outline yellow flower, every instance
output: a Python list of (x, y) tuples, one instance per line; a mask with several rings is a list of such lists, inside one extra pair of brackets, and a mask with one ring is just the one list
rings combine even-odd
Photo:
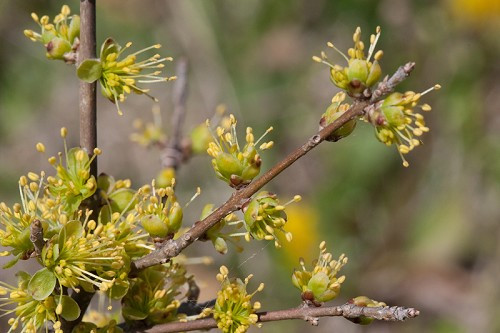
[(345, 280), (345, 276), (337, 277), (338, 271), (349, 261), (343, 253), (338, 260), (333, 260), (332, 254), (326, 252), (326, 245), (324, 241), (319, 246), (320, 252), (318, 260), (313, 262), (314, 266), (312, 270), (307, 270), (303, 258), (300, 259), (301, 270), (295, 270), (292, 275), (292, 282), (294, 286), (301, 290), (301, 296), (304, 301), (319, 305), (323, 302), (329, 301), (337, 297), (340, 292), (341, 285)]
[[(232, 187), (238, 188), (249, 183), (259, 174), (262, 161), (257, 149), (263, 150), (270, 149), (273, 145), (273, 141), (264, 142), (257, 148), (258, 143), (263, 139), (266, 134), (273, 130), (272, 126), (255, 142), (252, 128), (247, 126), (246, 133), (246, 144), (241, 148), (239, 144), (236, 132), (236, 118), (231, 114), (229, 118), (230, 122), (229, 130), (222, 126), (217, 127), (216, 132), (213, 136), (213, 141), (209, 143), (207, 152), (212, 158), (212, 164), (218, 178), (225, 181)], [(205, 125), (210, 126), (210, 122), (207, 120)]]
[[(286, 229), (293, 235), (292, 241), (283, 245), (283, 252), (290, 264), (295, 264), (297, 258), (301, 256), (305, 258), (307, 261), (311, 261), (316, 252), (316, 246), (312, 244), (318, 244), (319, 231), (318, 228), (319, 217), (317, 211), (310, 205), (302, 202), (295, 205), (291, 205), (286, 209), (287, 219)], [(284, 234), (279, 234), (280, 241), (283, 242), (284, 238)]]
[(409, 165), (404, 156), (422, 143), (418, 138), (430, 130), (425, 124), (424, 117), (421, 113), (416, 112), (414, 108), (418, 107), (424, 112), (432, 110), (429, 104), (416, 105), (422, 96), (429, 92), (440, 88), (439, 84), (421, 93), (416, 93), (412, 91), (408, 91), (403, 94), (396, 92), (392, 93), (383, 100), (377, 103), (375, 108), (367, 112), (366, 119), (375, 126), (376, 136), (380, 141), (388, 146), (395, 144), (403, 162), (403, 166), (408, 167)]
[(347, 56), (333, 45), (330, 41), (326, 45), (338, 52), (347, 62), (347, 67), (340, 66), (329, 62), (325, 52), (321, 52), (321, 57), (313, 56), (313, 60), (317, 62), (322, 63), (330, 67), (331, 81), (338, 87), (346, 91), (350, 96), (357, 97), (361, 97), (364, 90), (371, 87), (378, 81), (382, 74), (380, 66), (378, 62), (382, 57), (383, 53), (381, 50), (375, 52), (375, 48), (381, 32), (380, 26), (376, 28), (376, 34), (372, 34), (370, 38), (370, 45), (367, 56), (365, 56), (365, 46), (361, 39), (361, 30), (358, 26), (353, 35), (354, 48), (348, 49)]
[[(162, 45), (156, 44), (125, 56), (123, 52), (133, 44), (131, 42), (127, 43), (123, 48), (109, 37), (104, 43), (102, 47), (100, 56), (102, 71), (100, 78), (101, 90), (104, 96), (117, 105), (118, 114), (122, 114), (118, 104), (124, 101), (127, 94), (133, 92), (137, 94), (144, 94), (157, 102), (157, 99), (148, 94), (149, 89), (140, 88), (138, 84), (163, 82), (176, 79), (174, 77), (164, 77), (160, 76), (161, 70), (164, 66), (163, 62), (174, 60), (170, 57), (161, 57), (158, 53), (142, 61), (137, 61), (137, 56), (152, 49), (159, 49)], [(154, 70), (146, 73), (142, 71)]]
[(243, 282), (239, 279), (228, 279), (229, 272), (225, 266), (221, 266), (219, 275), (217, 273), (217, 279), (222, 285), (217, 297), (215, 305), (213, 309), (207, 309), (202, 312), (201, 316), (206, 316), (212, 313), (219, 329), (224, 333), (245, 333), (251, 325), (256, 325), (260, 327), (257, 323), (258, 317), (255, 313), (262, 305), (258, 302), (252, 303), (251, 298), (258, 292), (262, 291), (265, 285), (261, 283), (255, 292), (248, 294), (246, 288), (252, 275), (248, 276)]

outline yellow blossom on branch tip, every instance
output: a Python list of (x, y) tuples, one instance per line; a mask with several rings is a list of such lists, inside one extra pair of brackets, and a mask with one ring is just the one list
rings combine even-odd
[(384, 53), (380, 50), (375, 53), (375, 48), (381, 32), (380, 26), (376, 28), (376, 34), (371, 35), (370, 40), (370, 44), (367, 55), (365, 57), (365, 46), (361, 39), (361, 30), (358, 26), (353, 35), (354, 47), (348, 49), (347, 55), (338, 49), (333, 43), (329, 42), (327, 44), (328, 47), (333, 49), (341, 55), (347, 61), (347, 66), (343, 66), (336, 64), (330, 62), (325, 52), (321, 51), (320, 56), (313, 56), (313, 61), (327, 65), (330, 69), (330, 79), (336, 86), (346, 91), (349, 95), (357, 98), (362, 96), (364, 90), (373, 86), (381, 78), (381, 69), (378, 62), (382, 57)]
[(440, 89), (440, 85), (436, 85), (419, 94), (412, 91), (408, 91), (404, 93), (395, 92), (389, 95), (384, 99), (376, 104), (374, 108), (369, 110), (364, 119), (374, 125), (377, 139), (388, 146), (395, 145), (403, 163), (404, 168), (410, 166), (404, 156), (416, 147), (421, 145), (420, 137), (430, 130), (426, 125), (422, 114), (415, 111), (419, 107), (422, 111), (427, 112), (431, 110), (431, 106), (427, 104), (417, 105), (421, 97), (433, 90)]

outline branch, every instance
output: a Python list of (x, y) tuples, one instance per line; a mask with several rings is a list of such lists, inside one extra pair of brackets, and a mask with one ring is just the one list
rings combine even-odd
[[(177, 256), (185, 248), (204, 235), (206, 231), (212, 227), (228, 214), (241, 208), (242, 204), (265, 185), (300, 158), (317, 146), (328, 137), (336, 130), (352, 119), (360, 117), (365, 113), (365, 109), (373, 103), (373, 98), (369, 101), (355, 101), (353, 105), (341, 116), (332, 123), (307, 140), (308, 141), (295, 150), (260, 177), (255, 180), (246, 187), (234, 192), (230, 198), (221, 206), (204, 219), (195, 223), (189, 230), (176, 240), (171, 239), (165, 242), (162, 247), (133, 262), (131, 266), (131, 274), (148, 267), (168, 262), (170, 258)], [(381, 97), (392, 91), (396, 85), (403, 81), (409, 74), (414, 67), (414, 63), (409, 63), (404, 66), (401, 66), (390, 79), (386, 78), (380, 83), (375, 92)]]
[[(267, 322), (296, 319), (308, 321), (313, 325), (318, 325), (319, 317), (343, 317), (350, 320), (365, 317), (386, 321), (403, 321), (409, 318), (413, 318), (419, 315), (419, 311), (413, 308), (408, 308), (396, 306), (390, 307), (361, 307), (350, 303), (346, 303), (340, 306), (324, 307), (310, 307), (304, 306), (283, 310), (257, 313), (258, 317), (258, 322)], [(201, 319), (183, 322), (175, 322), (157, 325), (151, 328), (135, 330), (127, 330), (126, 333), (157, 333), (180, 332), (211, 329), (217, 327), (217, 322), (212, 318)]]
[(388, 94), (394, 90), (396, 86), (406, 79), (415, 67), (415, 62), (409, 62), (404, 65), (399, 67), (395, 73), (390, 78), (386, 76), (383, 81), (379, 83), (377, 87), (373, 92), (370, 100), (372, 103), (377, 101), (382, 97)]
[(185, 156), (182, 145), (182, 129), (185, 116), (185, 107), (187, 96), (187, 78), (188, 64), (186, 59), (181, 59), (177, 62), (176, 73), (177, 78), (174, 85), (173, 97), (174, 105), (174, 110), (172, 116), (171, 126), (173, 133), (166, 147), (161, 151), (161, 164), (163, 168), (172, 168), (177, 169)]
[[(80, 80), (79, 89), (80, 136), (80, 145), (90, 156), (97, 146), (97, 128), (96, 105), (96, 83), (87, 83)], [(80, 0), (80, 17), (81, 21), (80, 30), (80, 43), (78, 51), (78, 63), (89, 58), (96, 58), (96, 13), (95, 0)], [(65, 332), (71, 332), (76, 325), (80, 323), (87, 309), (94, 294), (81, 289), (79, 293), (73, 292), (71, 296), (79, 305), (81, 312), (80, 317), (73, 321), (68, 321), (61, 319), (61, 329)], [(95, 197), (91, 197), (85, 202), (81, 204), (93, 211), (91, 218), (97, 221), (98, 207), (98, 201)], [(97, 178), (97, 157), (92, 162), (90, 169), (91, 175)]]
[[(97, 146), (96, 89), (96, 82), (92, 83), (87, 83), (80, 80), (79, 89), (80, 132), (80, 144), (82, 148), (86, 150), (88, 154), (93, 154), (93, 151)], [(96, 58), (96, 19), (95, 0), (80, 0), (80, 16), (81, 20), (80, 37), (80, 42), (78, 58), (78, 65), (84, 60), (90, 58)], [(97, 163), (95, 159), (91, 167), (91, 174), (97, 177)]]

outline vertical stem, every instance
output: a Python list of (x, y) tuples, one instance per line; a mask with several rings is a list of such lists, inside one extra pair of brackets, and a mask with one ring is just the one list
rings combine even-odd
[[(79, 89), (79, 110), (80, 118), (79, 122), (80, 128), (80, 146), (85, 149), (90, 156), (97, 146), (97, 127), (96, 104), (96, 83), (87, 83), (80, 80)], [(80, 42), (78, 54), (78, 65), (84, 60), (90, 58), (96, 58), (96, 15), (95, 0), (80, 0)], [(61, 329), (66, 333), (72, 332), (73, 328), (80, 323), (91, 301), (94, 294), (81, 289), (77, 294), (74, 290), (71, 296), (79, 305), (81, 312), (80, 317), (73, 321), (69, 321), (61, 320)], [(98, 199), (94, 196), (84, 201), (81, 206), (93, 210), (91, 218), (95, 220), (98, 212)], [(91, 175), (97, 178), (97, 158), (95, 158), (92, 163), (90, 170)]]
[[(86, 150), (88, 154), (92, 154), (97, 145), (97, 130), (96, 107), (96, 82), (92, 83), (87, 83), (80, 80), (79, 93), (80, 132), (80, 146)], [(80, 16), (81, 20), (79, 53), (78, 58), (78, 64), (84, 60), (90, 58), (96, 58), (96, 15), (95, 0), (80, 0)], [(97, 159), (94, 159), (91, 168), (91, 175), (97, 176)]]

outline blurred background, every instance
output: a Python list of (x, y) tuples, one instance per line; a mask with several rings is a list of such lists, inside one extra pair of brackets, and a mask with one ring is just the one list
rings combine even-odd
[[(297, 306), (300, 292), (293, 287), (289, 278), (301, 255), (309, 261), (317, 256), (319, 242), (324, 239), (335, 257), (345, 252), (350, 259), (343, 272), (347, 277), (336, 305), (361, 294), (389, 304), (415, 307), (422, 312), (419, 318), (402, 323), (375, 323), (365, 328), (340, 318), (322, 319), (313, 332), (500, 332), (500, 115), (500, 0), (381, 0), (314, 0), (233, 1), (169, 0), (129, 1), (111, 0), (98, 2), (98, 45), (110, 35), (123, 45), (132, 40), (136, 50), (159, 42), (163, 56), (186, 57), (190, 63), (186, 133), (212, 115), (217, 105), (224, 102), (242, 127), (252, 126), (257, 136), (271, 125), (276, 129), (268, 136), (276, 142), (273, 149), (263, 153), (264, 171), (316, 132), (319, 118), (338, 89), (330, 83), (327, 68), (310, 60), (332, 41), (343, 51), (352, 46), (352, 31), (360, 25), (365, 42), (378, 24), (383, 28), (378, 47), (386, 52), (380, 64), (387, 75), (407, 61), (416, 61), (416, 69), (400, 90), (422, 91), (439, 82), (443, 88), (424, 97), (434, 110), (425, 116), (431, 130), (423, 139), (425, 144), (408, 155), (410, 168), (403, 168), (396, 150), (378, 143), (369, 125), (360, 122), (353, 135), (335, 144), (326, 142), (291, 167), (265, 188), (286, 200), (300, 193), (304, 201), (290, 206), (288, 229), (294, 233), (294, 239), (279, 250), (264, 242), (251, 242), (241, 254), (233, 250), (223, 257), (205, 243), (189, 248), (189, 256), (212, 255), (216, 263), (208, 266), (190, 266), (190, 271), (197, 274), (203, 300), (214, 298), (217, 288), (215, 273), (222, 262), (240, 277), (255, 273), (251, 290), (264, 280), (267, 288), (257, 296), (266, 311)], [(51, 170), (49, 163), (34, 150), (35, 143), (44, 141), (50, 154), (62, 150), (59, 127), (69, 127), (69, 145), (78, 145), (78, 84), (73, 67), (45, 59), (43, 47), (23, 37), (23, 29), (36, 29), (29, 13), (56, 15), (64, 1), (15, 1), (0, 0), (0, 201), (12, 204), (18, 200), (17, 178), (29, 171)], [(130, 178), (136, 188), (151, 181), (160, 169), (158, 150), (146, 150), (128, 140), (136, 117), (151, 122), (153, 102), (142, 96), (130, 96), (122, 106), (125, 116), (119, 117), (113, 104), (98, 95), (99, 146), (104, 152), (99, 161), (99, 170), (120, 178)], [(186, 227), (196, 221), (205, 202), (221, 204), (230, 196), (230, 189), (214, 177), (208, 156), (196, 156), (180, 169), (177, 180), (180, 202), (186, 202), (200, 185), (203, 195), (192, 204), (184, 219)], [(153, 85), (151, 93), (158, 97), (167, 134), (172, 110), (172, 83)], [(261, 332), (305, 332), (311, 327), (300, 320), (265, 324)], [(1, 271), (2, 280), (13, 276), (17, 268), (31, 269), (25, 261), (14, 268)], [(328, 57), (343, 65), (343, 58), (330, 52)], [(69, 1), (70, 7), (76, 12), (79, 1)], [(175, 61), (165, 71), (174, 76)]]

